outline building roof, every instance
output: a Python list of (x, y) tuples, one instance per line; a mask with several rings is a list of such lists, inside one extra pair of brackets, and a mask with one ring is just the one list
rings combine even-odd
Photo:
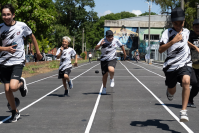
[[(123, 24), (126, 27), (149, 27), (149, 16), (147, 15), (148, 16), (143, 16), (127, 18), (118, 20), (105, 20), (104, 25), (106, 27), (122, 27)], [(150, 24), (152, 28), (161, 28), (166, 27), (164, 28), (171, 27), (171, 17), (168, 15), (151, 15), (150, 18)]]

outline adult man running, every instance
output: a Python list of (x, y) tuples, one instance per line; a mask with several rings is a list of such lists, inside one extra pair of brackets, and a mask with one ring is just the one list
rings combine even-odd
[(107, 84), (108, 71), (110, 74), (110, 87), (114, 87), (114, 72), (117, 61), (116, 50), (117, 47), (121, 47), (122, 50), (124, 54), (124, 60), (126, 57), (126, 53), (124, 47), (121, 42), (117, 39), (113, 37), (113, 32), (111, 30), (107, 30), (109, 31), (106, 31), (106, 37), (100, 40), (100, 41), (95, 48), (95, 50), (99, 49), (101, 46), (101, 67), (103, 78), (102, 77), (103, 85), (103, 89), (102, 94), (106, 94), (106, 82)]

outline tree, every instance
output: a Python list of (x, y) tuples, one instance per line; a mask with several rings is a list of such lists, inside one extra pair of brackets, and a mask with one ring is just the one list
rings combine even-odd
[[(8, 4), (6, 3), (10, 3), (14, 6), (16, 10), (15, 15), (16, 13), (16, 17), (15, 20), (25, 22), (32, 30), (36, 37), (36, 38), (41, 39), (42, 35), (45, 36), (46, 36), (52, 32), (53, 30), (53, 25), (55, 21), (56, 12), (55, 11), (55, 7), (52, 1), (53, 0), (0, 0), (1, 5)], [(2, 19), (1, 22), (3, 22)]]
[[(142, 13), (141, 15), (138, 16), (144, 16), (149, 15), (149, 12), (144, 12), (146, 13)], [(150, 15), (158, 15), (154, 12), (151, 12)]]

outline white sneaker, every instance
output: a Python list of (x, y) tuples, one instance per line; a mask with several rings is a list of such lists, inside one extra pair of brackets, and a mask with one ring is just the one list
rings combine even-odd
[(187, 115), (187, 110), (181, 110), (180, 113), (180, 122), (188, 122), (189, 120), (188, 116)]
[(110, 79), (110, 87), (114, 87), (115, 83), (114, 82), (114, 78), (112, 79)]
[(104, 87), (101, 94), (104, 95), (106, 94), (106, 88)]

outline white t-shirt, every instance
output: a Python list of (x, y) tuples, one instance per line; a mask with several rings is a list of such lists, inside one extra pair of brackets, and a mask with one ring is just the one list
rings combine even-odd
[(122, 47), (123, 45), (118, 39), (114, 38), (112, 42), (107, 41), (107, 40), (108, 39), (104, 38), (102, 39), (101, 39), (99, 43), (96, 45), (100, 45), (103, 39), (105, 39), (105, 43), (101, 46), (101, 51), (102, 55), (101, 53), (101, 59), (99, 60), (104, 61), (108, 61), (113, 60), (117, 58), (116, 53), (116, 48), (118, 47)]
[[(181, 33), (183, 38), (184, 39), (174, 44), (170, 47), (167, 50), (167, 57), (163, 66), (164, 70), (164, 71), (168, 71), (168, 72), (176, 70), (186, 65), (192, 67), (191, 57), (190, 53), (190, 49), (187, 42), (188, 42), (190, 31), (187, 29), (183, 28), (183, 31)], [(163, 33), (162, 37), (160, 41), (160, 45), (166, 44), (172, 40), (176, 36), (178, 32), (173, 28), (166, 29)]]
[(93, 57), (92, 56), (92, 54), (89, 54), (89, 58)]
[[(71, 60), (71, 56), (75, 56), (76, 54), (76, 52), (73, 48), (69, 47), (68, 48), (63, 50), (62, 53), (61, 57), (60, 58), (60, 65), (59, 70), (63, 71), (67, 69), (68, 68), (72, 67)], [(57, 51), (56, 56), (60, 53), (60, 47)]]
[(24, 45), (24, 41), (23, 37), (24, 37), (28, 36), (32, 34), (32, 31), (25, 23), (17, 21), (16, 22), (15, 24), (11, 26), (7, 26), (5, 23), (1, 23), (0, 26), (0, 37), (2, 41), (2, 47), (6, 47), (10, 46), (14, 43), (17, 44), (16, 51), (16, 52), (12, 54), (12, 53), (6, 51), (2, 51), (0, 54), (0, 64), (8, 66), (16, 65), (21, 64), (21, 65), (25, 65), (25, 56)]

